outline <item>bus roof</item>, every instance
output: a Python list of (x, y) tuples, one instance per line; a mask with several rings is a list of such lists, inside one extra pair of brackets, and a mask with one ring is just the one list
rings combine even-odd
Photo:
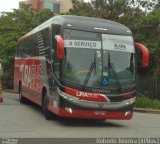
[(129, 28), (119, 23), (108, 20), (103, 19), (99, 18), (87, 17), (80, 16), (68, 15), (57, 15), (59, 16), (55, 16), (38, 26), (34, 29), (22, 37), (21, 36), (20, 40), (31, 35), (40, 31), (46, 28), (51, 26), (53, 24), (58, 24), (62, 25), (63, 28), (67, 28), (72, 29), (82, 30), (96, 32), (111, 34), (118, 35), (132, 35), (132, 33)]

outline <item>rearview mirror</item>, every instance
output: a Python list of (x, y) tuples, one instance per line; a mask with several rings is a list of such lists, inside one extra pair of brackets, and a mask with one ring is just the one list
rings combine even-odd
[(143, 67), (147, 67), (149, 64), (149, 50), (143, 45), (139, 43), (136, 42), (134, 43), (136, 48), (137, 48), (141, 51), (142, 55), (142, 59), (141, 66)]
[(63, 60), (64, 58), (64, 42), (63, 38), (59, 35), (56, 35), (55, 37), (57, 41), (57, 56), (58, 60)]

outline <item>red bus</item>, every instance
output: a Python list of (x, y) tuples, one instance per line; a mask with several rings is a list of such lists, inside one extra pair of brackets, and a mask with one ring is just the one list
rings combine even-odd
[(131, 119), (133, 114), (133, 109), (136, 96), (136, 48), (140, 50), (142, 55), (142, 67), (148, 66), (149, 62), (149, 53), (146, 47), (139, 43), (134, 43), (132, 33), (129, 28), (121, 24), (107, 20), (96, 18), (65, 15), (60, 15), (52, 18), (37, 27), (19, 39), (17, 46), (17, 51), (15, 59), (14, 74), (14, 86), (15, 92), (19, 94), (19, 99), (22, 104), (27, 99), (41, 106), (46, 119), (50, 119), (52, 114), (53, 113), (59, 116), (64, 117), (96, 119)]

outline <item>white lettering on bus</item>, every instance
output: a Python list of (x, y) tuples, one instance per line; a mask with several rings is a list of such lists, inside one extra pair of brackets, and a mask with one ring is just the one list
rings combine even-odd
[(22, 75), (22, 85), (37, 92), (41, 92), (42, 82), (41, 78), (42, 72), (42, 68), (41, 64), (37, 64), (39, 65), (25, 65), (23, 66)]
[(88, 97), (88, 94), (84, 92), (77, 91), (76, 96), (81, 97), (81, 96), (86, 97)]
[(77, 98), (78, 97), (89, 97), (96, 98), (100, 95), (95, 93), (90, 93), (78, 91), (76, 93)]

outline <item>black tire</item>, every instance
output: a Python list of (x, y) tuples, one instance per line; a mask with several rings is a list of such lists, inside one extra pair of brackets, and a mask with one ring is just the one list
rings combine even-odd
[(20, 103), (25, 103), (26, 101), (26, 99), (22, 96), (22, 92), (20, 91), (22, 91), (22, 87), (20, 83), (19, 88), (19, 99)]
[(43, 104), (43, 113), (45, 117), (47, 120), (51, 120), (52, 118), (52, 114), (48, 109), (47, 104), (48, 106), (48, 97), (46, 92), (44, 93)]
[(104, 122), (108, 119), (90, 119), (90, 121), (95, 122)]
[(104, 122), (108, 119), (101, 119), (97, 120), (100, 122)]

